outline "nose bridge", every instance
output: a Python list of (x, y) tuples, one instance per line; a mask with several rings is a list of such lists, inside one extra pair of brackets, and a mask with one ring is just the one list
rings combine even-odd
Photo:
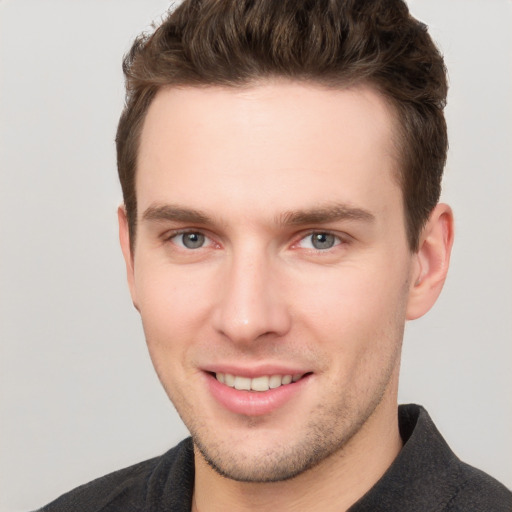
[(216, 328), (235, 343), (249, 343), (266, 334), (282, 335), (289, 329), (289, 319), (286, 305), (279, 288), (280, 285), (275, 261), (266, 249), (252, 244), (247, 244), (243, 247), (237, 248), (227, 260), (220, 283), (219, 298), (216, 314)]

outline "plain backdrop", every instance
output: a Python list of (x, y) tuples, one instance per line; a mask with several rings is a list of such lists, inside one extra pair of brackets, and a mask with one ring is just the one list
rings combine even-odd
[[(106, 473), (162, 453), (187, 434), (157, 380), (147, 354), (139, 318), (130, 301), (117, 239), (116, 206), (122, 201), (115, 168), (114, 133), (123, 102), (121, 59), (134, 37), (168, 8), (164, 0), (0, 0), (0, 505), (1, 512), (15, 512), (39, 507), (67, 490)], [(411, 0), (411, 11), (427, 24), (446, 57), (451, 83), (447, 113), (451, 143), (443, 196), (455, 209), (457, 232), (450, 274), (439, 302), (427, 316), (407, 326), (399, 401), (423, 403), (454, 450), (463, 459), (512, 486), (512, 6), (511, 0)]]

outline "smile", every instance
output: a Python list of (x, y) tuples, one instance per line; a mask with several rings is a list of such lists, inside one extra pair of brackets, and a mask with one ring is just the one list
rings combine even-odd
[(212, 396), (218, 404), (232, 413), (247, 416), (261, 416), (275, 412), (289, 402), (303, 395), (310, 386), (314, 376), (314, 372), (306, 372), (298, 373), (299, 369), (292, 370), (273, 368), (246, 370), (237, 371), (234, 367), (230, 374), (227, 368), (222, 371), (215, 369), (204, 372), (208, 388)]
[(214, 375), (219, 382), (237, 390), (241, 390), (263, 392), (296, 382), (302, 378), (305, 374), (283, 375), (260, 376), (253, 378), (238, 376), (227, 373), (222, 373), (218, 372)]

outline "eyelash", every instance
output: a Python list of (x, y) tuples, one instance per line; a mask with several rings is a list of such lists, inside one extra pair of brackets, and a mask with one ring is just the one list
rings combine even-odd
[[(327, 252), (331, 249), (344, 243), (347, 241), (341, 236), (329, 231), (314, 230), (302, 236), (296, 244), (294, 244), (295, 246), (299, 245), (306, 240), (309, 239), (311, 240), (311, 244), (313, 247), (309, 248), (304, 248), (316, 252)], [(329, 247), (324, 248), (320, 248), (314, 247), (313, 239), (312, 236), (320, 236), (333, 237), (333, 245)]]
[[(297, 242), (292, 243), (292, 247), (296, 247), (309, 238), (315, 235), (323, 235), (334, 238), (334, 243), (332, 246), (323, 249), (314, 247), (306, 247), (303, 249), (318, 253), (328, 252), (332, 249), (340, 245), (348, 243), (347, 237), (336, 234), (330, 231), (314, 230), (301, 235)], [(200, 246), (196, 248), (185, 247), (183, 241), (180, 245), (172, 241), (180, 236), (196, 234), (201, 236), (212, 243), (212, 239), (201, 230), (184, 229), (175, 231), (174, 231), (164, 237), (164, 242), (171, 242), (183, 249), (193, 251), (197, 249), (204, 248), (204, 244)]]
[[(185, 230), (180, 230), (174, 231), (166, 235), (163, 242), (173, 242), (173, 240), (181, 236), (186, 235), (190, 235), (195, 234), (203, 236), (205, 240), (212, 240), (205, 233), (200, 230), (183, 229)], [(187, 247), (181, 247), (188, 250), (195, 250)], [(182, 246), (185, 244), (180, 244), (178, 245)], [(197, 248), (202, 248), (202, 246)]]

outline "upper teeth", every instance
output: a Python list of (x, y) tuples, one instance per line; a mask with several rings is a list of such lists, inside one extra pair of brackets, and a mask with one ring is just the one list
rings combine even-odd
[(263, 376), (252, 378), (237, 376), (228, 373), (224, 374), (219, 372), (215, 374), (218, 381), (238, 390), (268, 391), (270, 389), (278, 388), (278, 387), (298, 381), (304, 374), (286, 375), (281, 375)]

